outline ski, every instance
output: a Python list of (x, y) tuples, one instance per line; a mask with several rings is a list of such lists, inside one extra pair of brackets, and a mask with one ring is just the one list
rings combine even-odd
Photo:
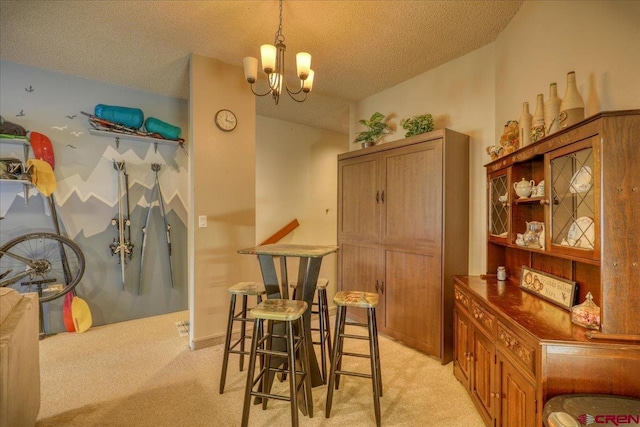
[[(130, 260), (133, 254), (133, 246), (130, 239), (130, 219), (128, 189), (128, 178), (125, 167), (125, 162), (116, 162), (114, 159), (114, 168), (118, 173), (118, 217), (112, 220), (112, 225), (116, 226), (118, 230), (118, 235), (110, 246), (112, 255), (119, 254), (119, 261), (121, 268), (121, 277), (123, 290), (125, 290), (125, 266), (127, 262), (127, 258)], [(123, 204), (123, 196), (125, 200)]]
[(171, 226), (167, 221), (164, 201), (159, 182), (158, 173), (161, 169), (161, 165), (156, 163), (152, 163), (151, 168), (155, 173), (154, 185), (148, 203), (145, 225), (142, 229), (142, 238), (140, 262), (140, 276), (138, 284), (138, 294), (140, 294), (140, 286), (141, 286), (144, 262), (144, 257), (146, 245), (147, 232), (152, 210), (153, 202), (157, 199), (163, 221), (166, 238), (170, 273), (171, 287), (174, 288), (174, 281), (172, 263), (172, 252), (170, 232)]

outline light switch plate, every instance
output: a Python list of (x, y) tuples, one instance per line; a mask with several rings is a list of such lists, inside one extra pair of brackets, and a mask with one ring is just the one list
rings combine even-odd
[(199, 228), (206, 228), (207, 226), (207, 216), (205, 215), (200, 215), (199, 218)]

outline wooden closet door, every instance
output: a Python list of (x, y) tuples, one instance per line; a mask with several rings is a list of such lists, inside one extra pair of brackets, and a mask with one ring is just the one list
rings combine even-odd
[(405, 245), (431, 247), (440, 251), (441, 247), (442, 225), (442, 139), (435, 140), (409, 146), (388, 152), (383, 155), (382, 187), (384, 199), (382, 205), (382, 243), (390, 245)]
[(379, 207), (380, 201), (379, 166), (378, 157), (373, 154), (341, 161), (339, 162), (338, 191), (339, 196), (338, 203), (338, 235), (340, 239), (355, 239), (359, 241), (373, 242), (377, 243), (379, 239)]
[[(374, 245), (344, 243), (340, 245), (340, 263), (339, 268), (340, 274), (339, 285), (339, 289), (345, 291), (360, 291), (365, 292), (378, 293), (379, 297), (379, 304), (376, 310), (377, 321), (380, 328), (384, 328), (385, 304), (384, 295), (381, 288), (382, 288), (380, 268), (380, 249)], [(349, 318), (367, 323), (367, 313), (366, 309), (356, 308), (349, 308), (348, 313)]]

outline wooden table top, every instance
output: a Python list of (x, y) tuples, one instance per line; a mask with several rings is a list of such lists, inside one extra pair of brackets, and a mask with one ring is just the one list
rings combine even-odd
[(238, 253), (243, 254), (280, 256), (303, 257), (313, 258), (322, 257), (338, 250), (338, 246), (324, 245), (312, 245), (290, 244), (284, 244), (276, 243), (238, 250)]

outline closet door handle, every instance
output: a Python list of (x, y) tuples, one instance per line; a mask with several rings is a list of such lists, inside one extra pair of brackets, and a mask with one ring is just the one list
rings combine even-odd
[(384, 294), (384, 281), (379, 282), (381, 283), (380, 289), (382, 294)]
[(381, 194), (381, 202), (384, 203), (385, 201), (385, 194), (384, 189)]
[(379, 203), (380, 199), (380, 193), (378, 190), (376, 193), (376, 203)]
[(377, 279), (375, 282), (375, 288), (377, 294), (379, 291), (379, 282)]

